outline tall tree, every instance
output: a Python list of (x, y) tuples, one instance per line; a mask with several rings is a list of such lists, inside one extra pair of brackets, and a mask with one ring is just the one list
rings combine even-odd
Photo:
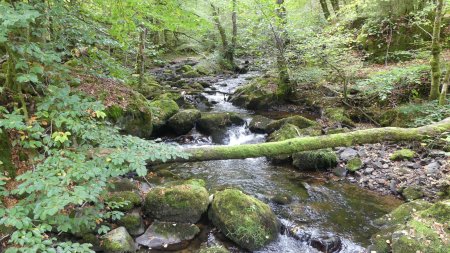
[(339, 12), (340, 8), (339, 0), (330, 0), (331, 4), (333, 9), (336, 14)]
[(279, 79), (283, 94), (287, 95), (291, 92), (289, 72), (288, 63), (285, 56), (286, 47), (288, 40), (288, 36), (286, 28), (287, 21), (286, 18), (286, 8), (284, 5), (284, 0), (276, 0), (277, 6), (276, 12), (278, 20), (277, 21), (278, 27), (277, 31), (273, 30), (274, 37), (277, 50), (277, 64), (279, 75)]
[(450, 63), (448, 63), (447, 66), (447, 70), (442, 87), (442, 88), (439, 100), (439, 105), (445, 105), (447, 102), (447, 97), (448, 85), (450, 81)]
[[(210, 5), (212, 9), (212, 13), (214, 22), (216, 27), (219, 32), (221, 38), (222, 46), (222, 57), (225, 61), (228, 68), (233, 69), (234, 69), (235, 66), (234, 61), (234, 54), (233, 41), (231, 46), (230, 44), (229, 44), (226, 31), (220, 20), (219, 12), (218, 7), (216, 7), (211, 1)], [(236, 33), (237, 35), (237, 25), (236, 27), (236, 31), (235, 33), (234, 26), (234, 22), (233, 25), (233, 34), (232, 36), (234, 41), (236, 39), (234, 34)]]
[(320, 0), (321, 7), (324, 15), (327, 20), (331, 15), (328, 7), (327, 2), (326, 0)]
[(431, 89), (429, 98), (434, 100), (439, 98), (439, 93), (441, 77), (442, 75), (441, 70), (441, 66), (440, 55), (442, 50), (441, 41), (441, 25), (443, 14), (443, 4), (444, 6), (443, 0), (437, 0), (436, 3), (435, 18), (433, 32), (432, 44), (431, 48), (432, 58), (430, 62), (431, 68)]

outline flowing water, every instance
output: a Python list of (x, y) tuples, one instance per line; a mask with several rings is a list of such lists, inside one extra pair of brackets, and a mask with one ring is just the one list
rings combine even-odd
[[(364, 248), (369, 245), (369, 238), (376, 230), (371, 222), (396, 207), (400, 201), (390, 197), (382, 197), (349, 184), (331, 180), (322, 173), (303, 173), (290, 166), (273, 165), (265, 158), (251, 158), (240, 160), (225, 160), (163, 165), (153, 169), (158, 170), (167, 169), (183, 178), (200, 178), (206, 180), (208, 191), (213, 192), (228, 187), (235, 187), (269, 204), (286, 228), (297, 228), (298, 233), (314, 237), (335, 236), (340, 238), (342, 242), (342, 252), (348, 253), (359, 252), (364, 252)], [(252, 112), (236, 107), (227, 101), (228, 95), (256, 73), (251, 73), (245, 75), (221, 81), (214, 85), (216, 91), (206, 91), (205, 95), (214, 105), (212, 112), (233, 112), (240, 113), (247, 121), (251, 120)], [(320, 252), (308, 245), (307, 240), (296, 239), (289, 233), (283, 233), (277, 240), (258, 252)], [(224, 142), (228, 145), (237, 145), (247, 143), (257, 143), (265, 141), (266, 135), (251, 133), (245, 125), (230, 127), (227, 131)], [(204, 225), (202, 234), (191, 246), (182, 252), (191, 252), (198, 248), (201, 243), (213, 243), (218, 240), (227, 245), (234, 252), (244, 252), (218, 235), (211, 229), (210, 225)], [(186, 146), (194, 146), (215, 145), (209, 138), (194, 131), (192, 141), (182, 144)], [(285, 205), (279, 205), (270, 200), (277, 194), (286, 194), (292, 197), (292, 203)]]

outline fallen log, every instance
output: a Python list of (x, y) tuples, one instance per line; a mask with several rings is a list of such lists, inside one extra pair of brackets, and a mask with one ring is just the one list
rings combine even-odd
[(182, 149), (182, 151), (189, 154), (189, 158), (175, 158), (166, 162), (187, 162), (216, 160), (239, 159), (262, 157), (272, 157), (280, 155), (285, 155), (303, 151), (316, 150), (325, 148), (342, 147), (383, 142), (388, 141), (396, 142), (405, 141), (417, 141), (436, 136), (446, 132), (450, 131), (450, 117), (444, 120), (430, 125), (416, 128), (399, 128), (395, 127), (377, 128), (363, 130), (359, 130), (347, 133), (343, 133), (311, 137), (302, 137), (290, 139), (284, 141), (255, 144), (248, 144), (233, 146), (213, 146), (190, 148)]

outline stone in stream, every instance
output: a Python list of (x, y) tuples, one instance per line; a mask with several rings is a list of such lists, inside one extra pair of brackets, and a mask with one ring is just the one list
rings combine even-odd
[(142, 218), (138, 211), (133, 211), (132, 213), (126, 214), (122, 217), (120, 219), (118, 222), (119, 225), (125, 227), (129, 233), (133, 236), (137, 236), (143, 234), (145, 230), (144, 223)]
[(235, 125), (244, 125), (246, 121), (234, 113), (203, 113), (201, 117), (197, 122), (196, 126), (199, 131), (204, 134), (212, 136), (214, 142), (222, 142), (225, 137), (226, 132), (228, 127)]
[(337, 164), (337, 157), (333, 150), (329, 149), (321, 149), (323, 150), (310, 151), (306, 151), (297, 153), (292, 156), (293, 160), (293, 165), (301, 170), (324, 170), (335, 167)]
[(322, 234), (324, 235), (319, 235), (313, 236), (310, 240), (309, 244), (313, 247), (322, 252), (327, 253), (332, 253), (339, 252), (342, 248), (342, 242), (340, 238), (338, 236), (330, 234)]
[(197, 252), (199, 253), (228, 253), (231, 251), (228, 251), (225, 247), (219, 246), (211, 246), (213, 247), (208, 247), (202, 248)]
[(280, 230), (280, 223), (275, 215), (268, 205), (253, 197), (245, 194), (238, 190), (234, 189), (227, 189), (216, 193), (209, 212), (209, 216), (213, 224), (227, 237), (243, 248), (253, 251), (261, 248), (277, 238)]
[(423, 197), (424, 195), (423, 190), (419, 187), (418, 187), (411, 186), (407, 187), (401, 191), (402, 196), (408, 201), (412, 201)]
[(102, 247), (105, 252), (114, 253), (131, 253), (136, 252), (136, 248), (135, 243), (133, 239), (127, 231), (125, 227), (119, 227), (117, 228), (112, 230), (102, 237)]
[[(188, 223), (195, 223), (199, 221), (203, 213), (207, 211), (209, 200), (209, 195), (202, 180), (197, 180), (195, 181), (189, 181), (179, 185), (153, 188), (146, 194), (144, 205), (144, 211), (146, 215), (153, 219), (156, 219), (162, 221)], [(203, 184), (199, 183), (201, 181)]]
[(181, 135), (187, 134), (194, 127), (196, 122), (201, 116), (201, 114), (199, 110), (193, 109), (189, 109), (191, 110), (184, 110), (180, 111), (173, 116), (167, 121), (168, 125), (176, 134)]
[(267, 132), (271, 133), (279, 129), (284, 125), (287, 124), (291, 124), (301, 129), (305, 128), (314, 127), (318, 127), (319, 125), (317, 122), (313, 121), (301, 116), (297, 115), (295, 116), (289, 117), (274, 121), (270, 123), (267, 127)]
[(173, 100), (169, 99), (159, 99), (161, 100), (156, 100), (151, 102), (150, 105), (153, 109), (154, 107), (153, 122), (154, 130), (156, 131), (161, 130), (161, 128), (165, 125), (167, 120), (179, 111), (179, 107), (177, 103)]
[(187, 223), (161, 222), (159, 221), (154, 221), (144, 234), (136, 238), (136, 242), (140, 245), (145, 246), (151, 249), (162, 250), (167, 250), (171, 251), (184, 249), (188, 246), (190, 242), (200, 231), (199, 227), (193, 224)]
[(266, 117), (259, 115), (255, 115), (249, 125), (250, 132), (251, 131), (255, 133), (267, 133), (267, 128), (268, 126), (273, 120)]

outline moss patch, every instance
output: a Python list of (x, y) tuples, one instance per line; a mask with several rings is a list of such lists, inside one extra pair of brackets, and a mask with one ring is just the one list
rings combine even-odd
[(302, 170), (324, 170), (335, 167), (337, 164), (337, 157), (333, 150), (329, 149), (321, 149), (323, 150), (311, 151), (306, 151), (297, 153), (293, 155), (293, 165)]
[(151, 102), (150, 105), (154, 112), (153, 115), (153, 124), (155, 128), (155, 129), (159, 129), (164, 126), (167, 120), (179, 111), (179, 107), (177, 103), (175, 101), (167, 99), (162, 99), (160, 100), (156, 100)]
[(362, 168), (363, 164), (362, 160), (359, 158), (355, 157), (347, 162), (347, 169), (352, 172), (355, 172)]
[(416, 154), (415, 152), (409, 149), (403, 149), (396, 151), (391, 155), (390, 159), (394, 161), (409, 160), (413, 159)]
[(217, 192), (213, 201), (209, 214), (209, 216), (215, 226), (221, 230), (226, 236), (242, 247), (251, 250), (257, 250), (277, 238), (279, 230), (279, 223), (275, 215), (267, 204), (260, 201), (253, 197), (246, 195), (239, 190), (231, 189), (227, 189), (223, 191)]
[(319, 125), (317, 122), (313, 121), (301, 116), (297, 115), (295, 116), (289, 117), (271, 122), (267, 127), (267, 131), (270, 132), (276, 131), (276, 130), (281, 128), (283, 125), (287, 124), (291, 124), (301, 129), (305, 128), (314, 127), (318, 127)]
[(196, 223), (204, 212), (206, 212), (209, 202), (209, 197), (208, 193), (204, 187), (199, 185), (201, 183), (193, 181), (187, 184), (178, 185), (166, 187), (153, 188), (146, 196), (145, 201), (144, 210), (149, 217), (163, 221), (191, 223)]
[(137, 206), (141, 205), (142, 200), (141, 200), (140, 196), (136, 193), (131, 191), (125, 191), (121, 192), (116, 192), (109, 195), (105, 200), (108, 202), (126, 203), (120, 207), (114, 208), (116, 210), (124, 211), (128, 211)]

